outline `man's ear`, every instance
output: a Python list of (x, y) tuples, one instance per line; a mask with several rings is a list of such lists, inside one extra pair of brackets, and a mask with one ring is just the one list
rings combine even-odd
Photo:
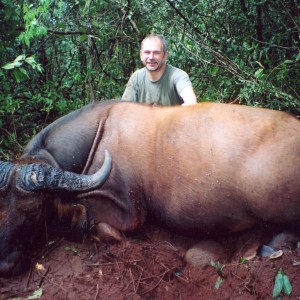
[(167, 50), (164, 55), (164, 62), (166, 63), (169, 53)]

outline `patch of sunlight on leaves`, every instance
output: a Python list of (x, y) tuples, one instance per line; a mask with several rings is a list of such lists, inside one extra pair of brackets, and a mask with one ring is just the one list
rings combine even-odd
[(43, 271), (45, 271), (45, 267), (41, 264), (37, 262), (35, 265), (36, 270)]

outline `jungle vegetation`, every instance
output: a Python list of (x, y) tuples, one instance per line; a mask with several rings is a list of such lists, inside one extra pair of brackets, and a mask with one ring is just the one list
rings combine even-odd
[(164, 35), (170, 46), (169, 63), (185, 70), (189, 74), (199, 101), (231, 102), (280, 110), (284, 110), (300, 116), (300, 0), (147, 0), (38, 0), (0, 0), (0, 159), (12, 159), (18, 155), (33, 135), (57, 118), (92, 101), (121, 97), (130, 74), (141, 66), (139, 58), (139, 48), (141, 40), (149, 33), (158, 33)]

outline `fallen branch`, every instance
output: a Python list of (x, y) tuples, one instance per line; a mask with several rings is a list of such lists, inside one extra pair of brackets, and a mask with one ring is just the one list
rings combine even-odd
[(130, 263), (128, 264), (133, 264), (137, 262), (139, 262), (142, 260), (135, 260), (131, 261), (120, 261), (112, 262), (104, 263), (100, 263), (86, 264), (86, 266), (102, 266), (113, 265), (117, 265), (121, 263), (121, 264)]
[(39, 283), (37, 287), (40, 288), (41, 287), (48, 272), (49, 272), (50, 266), (48, 266), (48, 267), (42, 276), (42, 278), (41, 278)]
[(99, 284), (97, 284), (96, 289), (96, 293), (94, 299), (95, 300), (96, 300), (99, 292)]

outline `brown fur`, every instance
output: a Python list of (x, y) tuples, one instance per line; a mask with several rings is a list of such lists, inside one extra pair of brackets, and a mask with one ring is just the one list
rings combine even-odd
[(90, 206), (94, 222), (105, 222), (122, 231), (133, 231), (144, 222), (147, 214), (174, 230), (199, 235), (218, 235), (239, 232), (264, 223), (287, 224), (299, 224), (300, 203), (300, 122), (290, 115), (281, 112), (236, 105), (205, 103), (187, 107), (157, 107), (127, 103), (121, 103), (111, 106), (105, 117), (104, 131), (97, 149), (89, 173), (94, 172), (102, 161), (104, 149), (108, 149), (113, 159), (113, 169), (110, 177), (101, 190), (81, 202), (85, 205)]
[[(32, 214), (25, 210), (35, 201), (51, 204), (52, 199), (56, 199), (55, 206), (60, 217), (70, 216), (73, 224), (88, 228), (94, 227), (98, 229), (100, 237), (121, 239), (119, 232), (129, 232), (139, 229), (147, 219), (152, 222), (158, 222), (176, 232), (198, 236), (216, 236), (231, 235), (259, 227), (264, 228), (273, 226), (298, 228), (300, 213), (300, 122), (294, 117), (282, 112), (229, 104), (204, 103), (192, 106), (178, 107), (161, 107), (123, 102), (108, 101), (89, 105), (58, 120), (41, 131), (27, 146), (19, 162), (39, 160), (72, 172), (93, 174), (102, 166), (106, 148), (110, 153), (113, 163), (111, 174), (102, 187), (86, 193), (67, 195), (63, 194), (15, 192), (16, 173), (11, 181), (7, 192), (1, 195), (4, 209), (10, 208), (6, 220), (0, 220), (0, 238), (11, 244), (11, 250), (8, 245), (0, 244), (0, 272), (9, 272), (3, 266), (7, 265), (3, 257), (15, 247), (13, 236), (24, 236), (24, 250), (27, 239), (22, 223), (30, 216), (26, 231), (36, 230), (42, 222), (39, 212)], [(18, 249), (13, 254), (18, 257)]]

